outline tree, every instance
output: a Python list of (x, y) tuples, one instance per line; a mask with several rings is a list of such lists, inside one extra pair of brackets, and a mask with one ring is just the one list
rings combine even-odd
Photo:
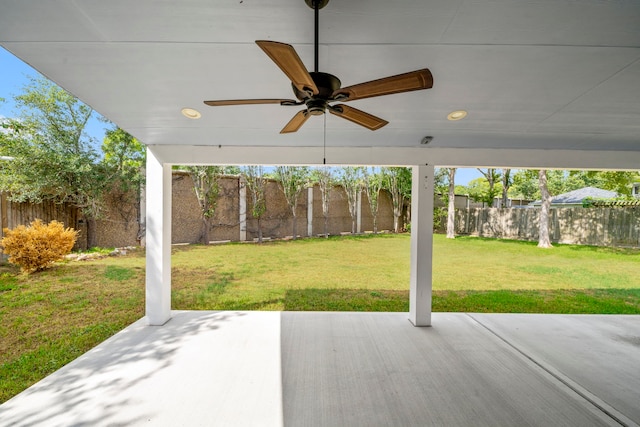
[(499, 207), (507, 208), (509, 198), (508, 194), (510, 186), (512, 185), (511, 174), (511, 169), (507, 168), (502, 168), (502, 191), (501, 206)]
[(315, 169), (313, 174), (315, 179), (319, 186), (321, 193), (322, 208), (324, 220), (324, 237), (328, 239), (329, 233), (328, 228), (329, 210), (330, 194), (334, 185), (334, 178), (332, 169), (329, 167), (320, 167)]
[[(125, 131), (119, 128), (115, 128), (107, 131), (102, 146), (104, 156), (102, 161), (108, 174), (108, 180), (113, 182), (113, 188), (118, 191), (119, 210), (130, 205), (135, 210), (136, 218), (140, 219), (141, 192), (144, 181), (144, 175), (143, 171), (146, 160), (146, 150), (143, 144)], [(138, 240), (144, 236), (144, 229), (139, 221)]]
[(264, 168), (261, 166), (247, 166), (242, 169), (242, 173), (246, 182), (246, 186), (250, 196), (250, 212), (253, 218), (255, 218), (257, 222), (258, 236), (258, 242), (262, 243), (263, 240), (261, 219), (266, 211), (266, 199), (265, 195), (267, 179), (264, 174)]
[(96, 244), (95, 221), (102, 214), (104, 207), (104, 194), (109, 188), (108, 174), (103, 163), (99, 162), (94, 140), (86, 135), (85, 128), (88, 121), (94, 114), (92, 109), (53, 83), (43, 78), (31, 78), (21, 95), (14, 97), (20, 113), (20, 120), (16, 122), (18, 131), (6, 133), (2, 140), (1, 155), (13, 157), (13, 161), (5, 162), (0, 172), (0, 185), (9, 192), (11, 201), (38, 203), (44, 200), (52, 200), (58, 203), (68, 203), (80, 209), (87, 220), (87, 243), (90, 248)]
[(513, 176), (509, 194), (511, 198), (516, 198), (530, 200), (534, 200), (539, 198), (539, 187), (537, 171), (529, 170), (518, 170)]
[(281, 185), (281, 190), (282, 190), (293, 217), (293, 239), (297, 239), (297, 211), (296, 207), (298, 198), (307, 183), (309, 176), (309, 171), (308, 167), (288, 166), (277, 166), (275, 172), (275, 173)]
[(451, 239), (455, 238), (455, 180), (456, 168), (448, 168), (448, 198), (447, 221), (447, 226), (446, 237)]
[(116, 128), (106, 131), (102, 145), (102, 149), (104, 156), (104, 162), (113, 172), (117, 173), (119, 180), (128, 182), (122, 182), (121, 185), (131, 185), (136, 186), (143, 181), (141, 170), (145, 165), (146, 151), (144, 145), (131, 135), (117, 126)]
[(364, 189), (367, 196), (368, 202), (372, 216), (373, 222), (373, 233), (377, 234), (378, 231), (377, 226), (377, 221), (379, 202), (379, 195), (383, 185), (383, 178), (379, 168), (373, 167), (365, 167), (362, 169), (363, 173), (363, 179)]
[(358, 195), (362, 192), (363, 178), (362, 168), (348, 166), (342, 168), (339, 178), (339, 181), (343, 187), (347, 198), (349, 212), (352, 220), (351, 234), (355, 234), (357, 230), (356, 225), (358, 205)]
[(404, 207), (405, 200), (410, 199), (411, 189), (411, 171), (409, 168), (399, 167), (384, 167), (382, 171), (384, 179), (384, 187), (391, 195), (394, 220), (394, 232), (396, 233), (400, 232), (400, 220)]
[[(495, 196), (501, 192), (501, 182), (495, 183), (492, 191), (490, 188), (489, 183), (485, 177), (481, 177), (470, 181), (464, 190), (474, 202), (481, 202), (485, 205), (489, 206), (494, 200)], [(537, 186), (537, 179), (536, 184)]]
[(539, 236), (538, 247), (545, 248), (551, 248), (552, 246), (549, 233), (549, 215), (551, 200), (551, 196), (547, 187), (547, 170), (541, 170), (538, 172), (539, 182), (539, 187), (542, 198), (541, 208), (539, 218)]
[(497, 169), (491, 168), (487, 168), (486, 172), (479, 168), (477, 169), (485, 178), (488, 184), (488, 190), (484, 193), (479, 201), (482, 201), (488, 205), (488, 207), (493, 207), (493, 205), (495, 198), (499, 192), (495, 184), (500, 179), (500, 174)]
[(209, 245), (209, 232), (211, 228), (211, 220), (214, 215), (220, 188), (219, 187), (219, 180), (220, 176), (223, 172), (223, 168), (219, 166), (184, 166), (183, 168), (187, 171), (192, 179), (196, 196), (200, 207), (202, 223), (202, 229), (200, 239), (202, 244)]
[[(403, 203), (403, 208), (406, 213), (406, 223), (411, 223), (411, 201), (412, 179), (412, 168), (408, 167), (401, 167), (399, 173), (399, 177), (400, 191), (402, 195)], [(403, 226), (404, 229), (404, 223)]]
[(571, 190), (589, 186), (617, 192), (622, 196), (631, 196), (632, 185), (637, 179), (637, 172), (629, 171), (595, 171), (573, 170), (569, 171), (567, 179), (571, 185)]
[[(632, 184), (637, 181), (637, 172), (631, 171), (613, 171), (557, 170), (547, 170), (547, 184), (549, 191), (552, 195), (556, 195), (567, 192), (586, 187), (594, 187), (617, 192), (624, 197), (631, 195)], [(538, 185), (538, 175), (536, 171), (521, 170), (516, 173), (513, 178), (513, 184), (510, 191), (511, 197), (516, 197), (528, 199), (539, 199), (541, 196)]]
[[(439, 196), (443, 206), (440, 206), (434, 202), (433, 223), (433, 231), (435, 232), (441, 230), (444, 222), (444, 229), (446, 230), (447, 209), (449, 197), (449, 187), (448, 180), (449, 168), (434, 168), (434, 191), (435, 195)], [(466, 193), (466, 187), (460, 192), (461, 186), (455, 185), (455, 194)]]

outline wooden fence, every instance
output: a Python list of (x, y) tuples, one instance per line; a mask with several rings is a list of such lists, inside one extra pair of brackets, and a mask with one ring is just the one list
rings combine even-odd
[[(556, 208), (550, 210), (549, 228), (552, 241), (558, 243), (600, 246), (633, 247), (640, 247), (640, 206), (635, 207), (567, 208)], [(469, 209), (457, 209), (455, 219), (456, 233), (484, 237), (525, 240), (530, 240), (534, 241), (538, 239), (539, 209), (531, 208), (471, 208)]]
[(10, 202), (7, 198), (6, 194), (0, 194), (0, 221), (2, 225), (2, 229), (7, 228), (13, 229), (19, 225), (27, 225), (36, 219), (40, 219), (46, 223), (55, 220), (64, 223), (65, 227), (72, 227), (76, 229), (79, 217), (78, 209), (68, 204), (60, 204), (49, 201), (45, 201), (38, 204)]
[[(0, 232), (0, 238), (4, 235), (3, 229), (7, 228), (12, 229), (20, 225), (27, 225), (36, 219), (40, 219), (45, 223), (55, 220), (63, 223), (65, 227), (70, 227), (80, 232), (74, 249), (87, 249), (87, 236), (86, 221), (79, 209), (69, 204), (50, 201), (44, 201), (38, 204), (14, 202), (8, 200), (6, 193), (1, 193), (0, 198), (0, 222), (2, 226)], [(135, 206), (124, 206), (117, 204), (117, 200), (113, 199), (112, 195), (108, 193), (107, 198), (108, 208), (105, 216), (98, 220), (96, 233), (99, 246), (109, 247), (135, 245), (137, 241), (138, 226)]]

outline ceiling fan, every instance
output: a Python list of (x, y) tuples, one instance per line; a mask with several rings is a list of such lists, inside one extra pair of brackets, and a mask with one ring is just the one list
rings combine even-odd
[(373, 97), (432, 88), (433, 78), (429, 69), (422, 69), (341, 88), (341, 82), (336, 76), (318, 71), (318, 24), (319, 10), (327, 4), (329, 0), (304, 0), (315, 12), (315, 40), (314, 47), (315, 71), (309, 73), (292, 45), (273, 41), (259, 40), (255, 42), (286, 75), (291, 81), (294, 94), (297, 99), (248, 99), (203, 101), (208, 106), (219, 106), (261, 104), (279, 104), (285, 106), (305, 105), (305, 109), (299, 111), (285, 126), (280, 133), (297, 132), (311, 115), (323, 115), (326, 110), (335, 115), (372, 130), (377, 130), (389, 123), (385, 120), (344, 104), (330, 104), (334, 102), (344, 102)]

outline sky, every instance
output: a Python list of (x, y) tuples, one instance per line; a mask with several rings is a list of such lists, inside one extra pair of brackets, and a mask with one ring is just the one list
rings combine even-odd
[[(17, 114), (13, 100), (13, 97), (21, 93), (23, 88), (28, 82), (28, 77), (37, 77), (41, 74), (6, 50), (0, 47), (0, 98), (4, 98), (4, 102), (0, 102), (0, 118), (5, 117), (15, 117)], [(97, 140), (98, 149), (104, 137), (105, 129), (109, 129), (111, 125), (98, 121), (97, 116), (88, 122), (87, 133)], [(456, 185), (465, 185), (472, 180), (482, 176), (475, 168), (459, 168), (456, 173), (455, 179)]]
[[(4, 98), (4, 102), (0, 102), (0, 117), (15, 117), (18, 115), (15, 109), (14, 96), (21, 93), (23, 88), (29, 81), (28, 77), (40, 77), (41, 74), (6, 50), (0, 46), (0, 98)], [(99, 121), (97, 113), (87, 124), (87, 133), (97, 141), (96, 149), (99, 149), (105, 134), (105, 130), (112, 128), (112, 125)]]

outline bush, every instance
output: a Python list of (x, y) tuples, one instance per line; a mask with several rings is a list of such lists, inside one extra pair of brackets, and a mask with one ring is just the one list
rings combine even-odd
[(46, 225), (39, 219), (35, 219), (28, 227), (21, 225), (12, 230), (3, 229), (5, 236), (0, 242), (4, 252), (9, 255), (9, 262), (20, 267), (23, 273), (29, 273), (47, 268), (54, 262), (61, 259), (72, 250), (76, 240), (78, 232), (71, 228), (64, 228), (63, 224), (55, 220)]

